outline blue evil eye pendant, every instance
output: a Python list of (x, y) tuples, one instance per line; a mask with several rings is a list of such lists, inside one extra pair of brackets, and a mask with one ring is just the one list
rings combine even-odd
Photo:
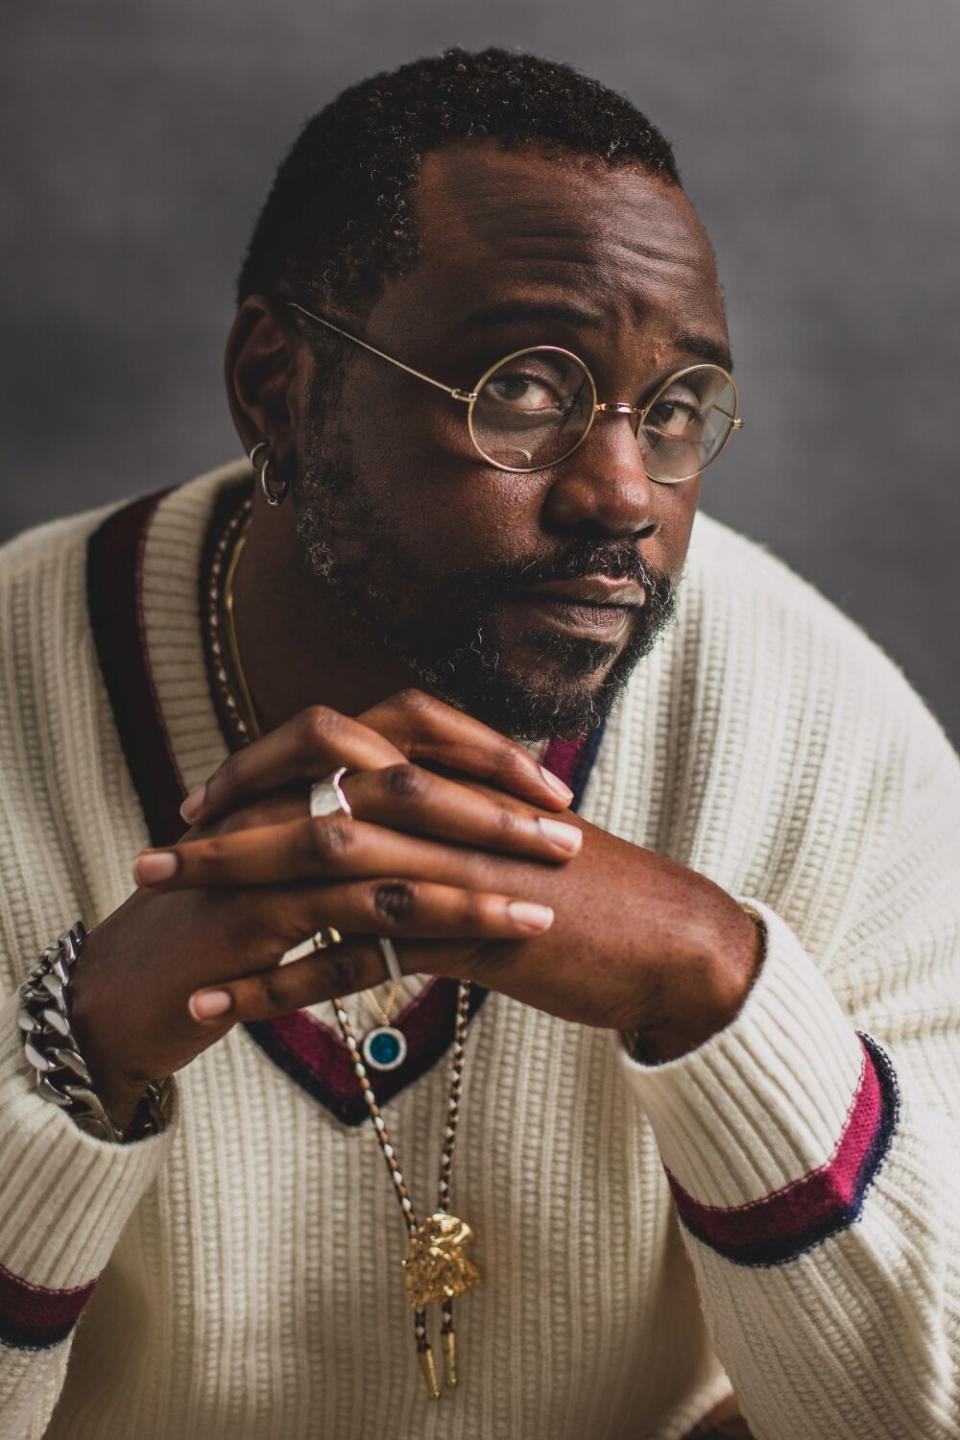
[(407, 1055), (407, 1042), (403, 1033), (396, 1027), (389, 1025), (381, 1025), (372, 1029), (364, 1035), (361, 1044), (361, 1052), (365, 1063), (376, 1071), (391, 1071), (402, 1065)]

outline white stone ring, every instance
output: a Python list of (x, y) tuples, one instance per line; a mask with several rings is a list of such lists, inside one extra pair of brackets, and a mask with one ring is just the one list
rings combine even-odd
[(352, 809), (342, 787), (342, 779), (348, 772), (348, 767), (342, 766), (323, 779), (317, 782), (311, 787), (309, 797), (309, 814), (320, 817), (341, 812), (352, 819)]

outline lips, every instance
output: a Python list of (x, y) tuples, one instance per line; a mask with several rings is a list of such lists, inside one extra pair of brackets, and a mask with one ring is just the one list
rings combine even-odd
[(633, 609), (642, 607), (646, 602), (647, 595), (644, 587), (633, 580), (596, 575), (573, 580), (558, 580), (543, 583), (520, 592), (517, 598), (524, 601), (541, 604), (561, 604), (569, 606), (628, 608)]
[(634, 581), (597, 576), (579, 579), (546, 582), (521, 592), (514, 599), (527, 610), (531, 617), (574, 636), (601, 640), (612, 643), (622, 638), (629, 628), (633, 614), (646, 603), (646, 590)]

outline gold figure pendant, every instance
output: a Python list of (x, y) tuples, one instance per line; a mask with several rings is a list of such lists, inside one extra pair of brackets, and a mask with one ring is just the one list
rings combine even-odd
[(410, 1238), (407, 1255), (401, 1262), (405, 1272), (405, 1286), (409, 1302), (415, 1310), (454, 1299), (476, 1286), (481, 1278), (477, 1267), (464, 1251), (475, 1241), (475, 1235), (469, 1224), (446, 1212), (437, 1212), (419, 1224)]

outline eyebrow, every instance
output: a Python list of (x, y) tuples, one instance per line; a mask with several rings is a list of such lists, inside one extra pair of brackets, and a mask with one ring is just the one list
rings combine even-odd
[(677, 349), (686, 352), (706, 361), (717, 365), (732, 373), (733, 361), (728, 345), (710, 338), (692, 333), (681, 333), (673, 337), (673, 342)]
[[(601, 313), (563, 302), (510, 300), (494, 303), (471, 312), (463, 323), (468, 326), (492, 327), (531, 321), (557, 322), (588, 329), (599, 329), (607, 318)], [(728, 346), (722, 342), (695, 333), (678, 333), (671, 338), (676, 349), (731, 371), (733, 367), (733, 360)]]
[(495, 303), (475, 310), (466, 317), (465, 325), (493, 326), (537, 320), (554, 321), (587, 328), (599, 328), (604, 322), (605, 317), (601, 314), (562, 302), (512, 300)]

